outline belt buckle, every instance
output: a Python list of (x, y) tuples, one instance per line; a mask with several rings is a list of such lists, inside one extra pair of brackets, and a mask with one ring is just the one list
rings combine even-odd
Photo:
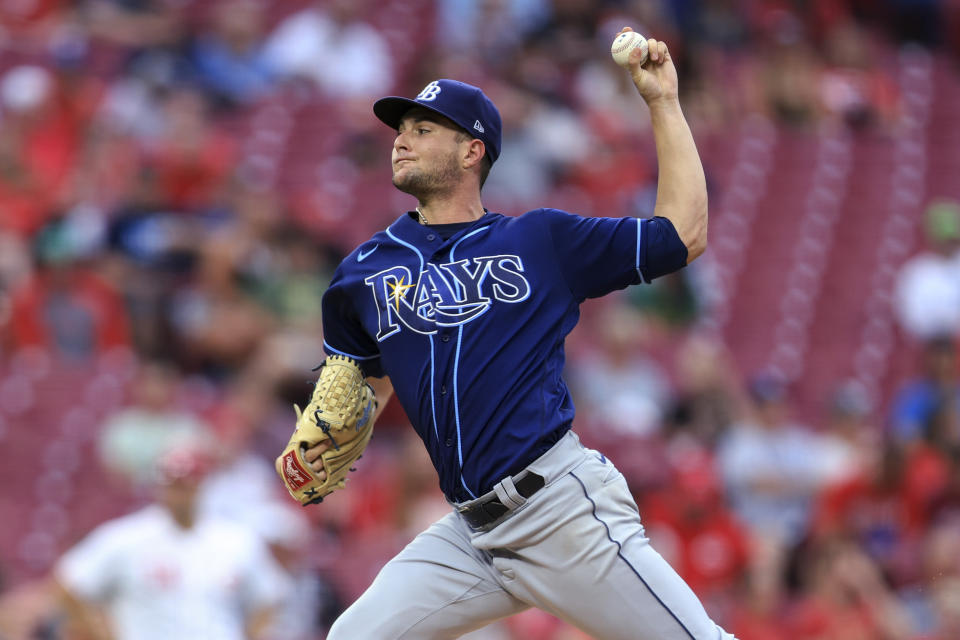
[(498, 500), (496, 496), (492, 496), (488, 501), (457, 509), (460, 514), (472, 528), (479, 529), (497, 520), (507, 513), (510, 510)]
[(481, 512), (489, 519), (487, 523), (495, 521), (510, 511), (511, 510), (496, 498), (480, 505)]
[[(512, 510), (501, 502), (497, 495), (493, 494), (485, 501), (473, 504), (467, 507), (457, 508), (460, 515), (475, 529), (481, 528), (499, 519)], [(539, 475), (528, 471), (513, 478), (514, 485), (520, 485), (517, 489), (518, 493), (526, 499), (530, 497), (545, 485), (545, 479)], [(519, 490), (525, 484), (535, 485), (524, 491)]]

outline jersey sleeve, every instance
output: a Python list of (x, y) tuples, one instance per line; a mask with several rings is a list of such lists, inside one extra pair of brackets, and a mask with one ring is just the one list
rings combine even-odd
[(118, 580), (117, 570), (121, 564), (118, 557), (118, 552), (122, 542), (118, 537), (116, 526), (104, 525), (90, 534), (61, 557), (54, 570), (55, 576), (62, 586), (75, 595), (85, 600), (103, 602), (109, 598)]
[(671, 221), (663, 217), (654, 217), (647, 220), (640, 220), (641, 225), (639, 261), (638, 268), (642, 274), (644, 281), (648, 282), (658, 277), (672, 273), (687, 265), (688, 251)]
[(328, 355), (340, 354), (350, 357), (357, 361), (367, 376), (380, 377), (384, 375), (377, 342), (366, 331), (356, 310), (356, 306), (352, 294), (348, 280), (339, 269), (330, 286), (324, 294), (322, 300), (322, 316), (324, 339), (324, 349)]
[(562, 273), (573, 295), (579, 300), (601, 296), (632, 284), (646, 282), (681, 268), (686, 262), (686, 248), (680, 240), (672, 224), (664, 218), (641, 219), (630, 217), (620, 218), (584, 217), (553, 209), (543, 209), (542, 213), (546, 219), (555, 254)]

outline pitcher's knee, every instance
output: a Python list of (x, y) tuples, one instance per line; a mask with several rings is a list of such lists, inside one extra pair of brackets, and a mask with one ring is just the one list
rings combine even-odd
[(376, 636), (370, 635), (370, 630), (359, 628), (355, 622), (356, 616), (352, 614), (350, 608), (338, 617), (332, 626), (327, 636), (327, 640), (349, 640), (369, 637), (371, 638)]
[(404, 611), (393, 610), (382, 602), (374, 602), (369, 598), (361, 597), (337, 618), (328, 633), (327, 640), (359, 640), (363, 639), (390, 640), (396, 640), (403, 637), (407, 628), (411, 626), (411, 620), (407, 614), (410, 608), (406, 607)]

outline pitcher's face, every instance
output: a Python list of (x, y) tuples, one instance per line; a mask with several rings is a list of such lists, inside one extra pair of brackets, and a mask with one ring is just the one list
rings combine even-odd
[(462, 178), (463, 170), (459, 159), (465, 139), (458, 127), (443, 117), (423, 108), (412, 108), (402, 119), (394, 142), (392, 154), (393, 183), (397, 188), (422, 200), (423, 196), (447, 190)]

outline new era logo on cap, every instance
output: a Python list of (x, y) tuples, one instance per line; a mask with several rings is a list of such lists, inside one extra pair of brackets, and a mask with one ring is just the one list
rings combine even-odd
[(500, 153), (501, 141), (501, 120), (499, 112), (491, 100), (477, 87), (458, 81), (445, 79), (429, 82), (414, 99), (394, 96), (382, 98), (374, 104), (375, 115), (388, 126), (396, 129), (405, 113), (414, 106), (421, 106), (446, 117), (483, 142), (491, 162), (496, 160)]

